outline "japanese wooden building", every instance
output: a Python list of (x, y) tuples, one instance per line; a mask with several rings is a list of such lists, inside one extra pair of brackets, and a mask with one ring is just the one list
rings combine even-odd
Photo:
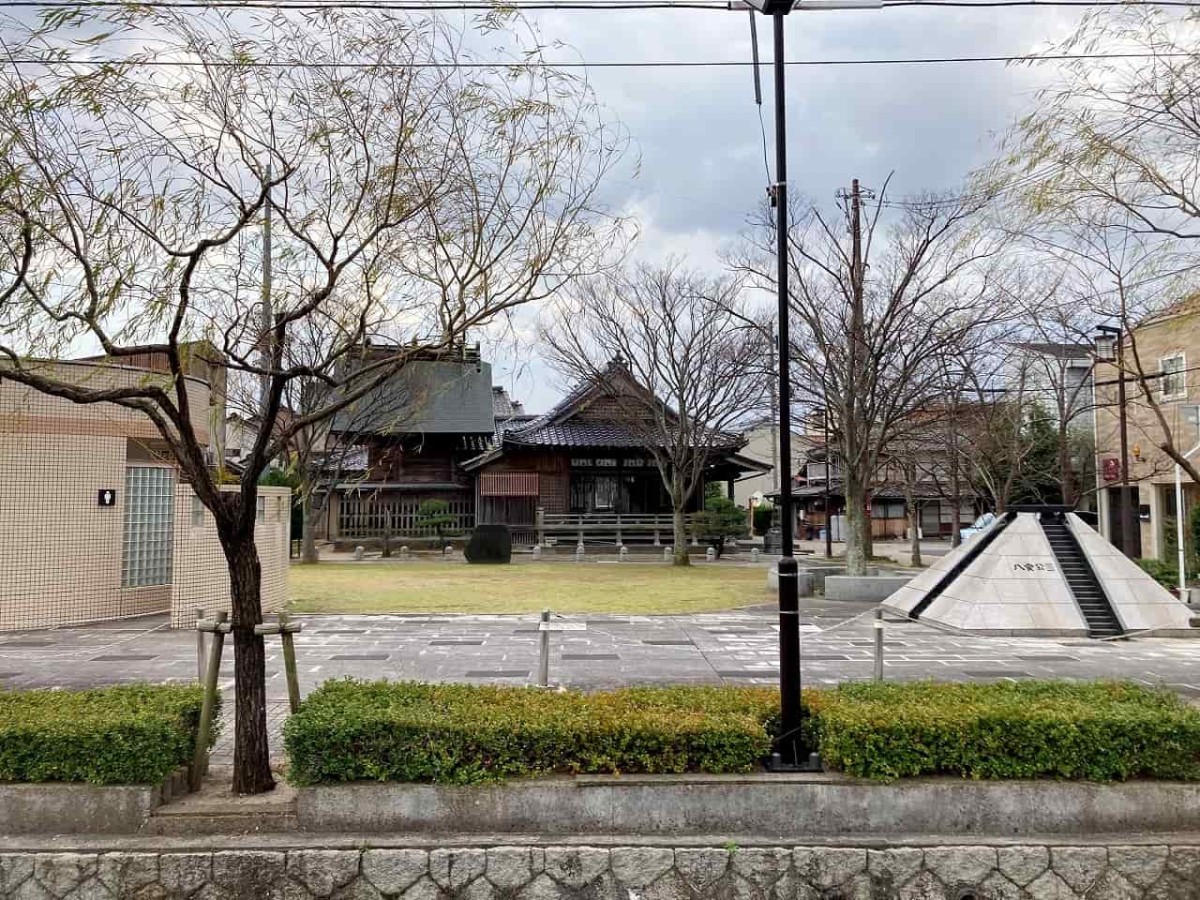
[[(491, 368), (473, 348), (452, 359), (446, 357), (410, 362), (385, 396), (363, 406), (372, 412), (352, 427), (348, 416), (336, 423), (335, 431), (362, 449), (361, 469), (336, 485), (327, 516), (327, 535), (331, 540), (426, 534), (418, 512), (425, 499), (446, 500), (454, 517), (453, 530), (465, 531), (477, 523), (509, 524), (516, 540), (531, 543), (557, 531), (605, 540), (652, 541), (669, 528), (671, 505), (659, 471), (644, 439), (624, 424), (629, 398), (622, 392), (640, 390), (630, 379), (606, 377), (580, 384), (549, 412), (532, 416), (491, 383)], [(738, 455), (745, 442), (739, 435), (727, 435), (709, 455), (706, 480), (727, 484), (763, 469), (762, 463)], [(700, 508), (704, 490), (698, 490), (690, 503), (693, 510)]]

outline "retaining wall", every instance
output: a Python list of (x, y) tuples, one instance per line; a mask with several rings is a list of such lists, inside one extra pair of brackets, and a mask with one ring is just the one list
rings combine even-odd
[(816, 900), (1074, 900), (1196, 900), (1200, 895), (1200, 843), (1053, 846), (1048, 844), (860, 847), (851, 846), (747, 847), (620, 846), (616, 847), (540, 846), (373, 848), (364, 840), (345, 849), (204, 849), (108, 850), (104, 852), (0, 852), (0, 898), (193, 898), (241, 900), (326, 898), (436, 900)]

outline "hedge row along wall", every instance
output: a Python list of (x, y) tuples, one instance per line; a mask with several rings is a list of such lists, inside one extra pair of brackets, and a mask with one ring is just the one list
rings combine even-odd
[(193, 759), (203, 697), (202, 688), (196, 685), (127, 685), (79, 691), (42, 690), (26, 691), (0, 691), (0, 782), (84, 782), (98, 785), (159, 783)]
[[(776, 734), (778, 693), (769, 689), (719, 688), (636, 688), (591, 694), (510, 688), (342, 680), (326, 683), (309, 697), (284, 728), (292, 781), (302, 785), (364, 780), (464, 784), (551, 773), (739, 773), (758, 769)], [(991, 684), (856, 684), (806, 694), (806, 736), (829, 768), (876, 779), (939, 774), (986, 778), (1052, 777), (1103, 781), (1139, 777), (1185, 779), (1200, 778), (1200, 714), (1169, 692), (1125, 683), (1024, 682)]]

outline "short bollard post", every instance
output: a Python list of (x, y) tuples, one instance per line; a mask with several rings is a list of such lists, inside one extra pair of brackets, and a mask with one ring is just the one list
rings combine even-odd
[(291, 714), (297, 712), (300, 704), (300, 694), (294, 642), (294, 634), (301, 630), (300, 624), (291, 622), (288, 613), (280, 613), (278, 617), (283, 653), (290, 710)]
[(537, 544), (533, 546), (532, 555), (533, 559), (540, 559), (542, 555), (543, 550), (541, 544)]
[(710, 546), (710, 547), (706, 549), (705, 556), (707, 562), (714, 562), (716, 559), (716, 549)]
[(212, 731), (213, 720), (216, 704), (218, 681), (225, 635), (230, 631), (226, 612), (220, 611), (215, 614), (215, 619), (198, 621), (197, 629), (203, 631), (211, 631), (213, 635), (204, 685), (204, 693), (200, 720), (197, 733), (194, 760), (189, 776), (189, 790), (194, 792), (199, 789), (203, 775), (207, 768), (208, 745)]
[(583, 561), (585, 554), (585, 549), (584, 545), (582, 541), (576, 544), (575, 553), (575, 557), (576, 561)]
[[(203, 631), (197, 629), (197, 663), (198, 683), (203, 684), (205, 679), (206, 665), (206, 643)], [(204, 608), (196, 608), (196, 621), (198, 623), (206, 617), (206, 612)]]
[(538, 684), (544, 687), (548, 686), (549, 678), (549, 649), (550, 633), (547, 627), (550, 621), (551, 613), (549, 609), (544, 609), (541, 614), (539, 667)]
[(876, 609), (873, 623), (874, 629), (874, 678), (875, 682), (881, 682), (883, 678), (884, 634), (883, 609)]
[(454, 551), (452, 545), (445, 545), (443, 553), (444, 557), (448, 558), (452, 556)]
[(354, 559), (357, 561), (362, 561), (364, 557), (365, 549), (363, 546), (359, 545), (354, 548)]
[(673, 558), (673, 548), (669, 545), (663, 547), (663, 561), (668, 563), (672, 562)]
[(760, 560), (761, 552), (759, 548), (756, 547), (751, 549), (751, 562), (757, 564)]
[(618, 547), (618, 562), (624, 562), (627, 560), (629, 553), (628, 548), (623, 544)]

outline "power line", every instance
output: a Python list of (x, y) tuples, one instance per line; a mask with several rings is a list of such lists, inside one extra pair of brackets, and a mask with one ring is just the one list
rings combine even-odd
[[(227, 60), (180, 60), (125, 58), (63, 57), (14, 57), (6, 60), (0, 57), (0, 65), (68, 65), (158, 67), (330, 69), (519, 69), (690, 68), (742, 68), (752, 66), (750, 61), (706, 61), (700, 60), (652, 61), (602, 61), (594, 62), (572, 61), (467, 61), (392, 63), (386, 62), (235, 61)], [(1195, 54), (1184, 52), (1162, 53), (1087, 53), (1047, 55), (1031, 54), (975, 56), (789, 60), (784, 65), (799, 67), (825, 67), (959, 64), (1086, 60), (1192, 58)]]
[[(0, 8), (79, 9), (141, 8), (152, 9), (254, 9), (316, 11), (325, 9), (348, 10), (429, 11), (494, 11), (499, 9), (576, 11), (649, 10), (696, 10), (721, 12), (748, 8), (739, 0), (582, 0), (576, 3), (565, 0), (520, 0), (502, 5), (481, 0), (425, 0), (383, 0), (377, 3), (366, 0), (202, 0), (29, 0), (0, 0)], [(914, 8), (1081, 7), (1137, 6), (1152, 7), (1200, 7), (1200, 0), (884, 0), (883, 8)], [(843, 7), (825, 9), (808, 8), (805, 12), (845, 11)]]

